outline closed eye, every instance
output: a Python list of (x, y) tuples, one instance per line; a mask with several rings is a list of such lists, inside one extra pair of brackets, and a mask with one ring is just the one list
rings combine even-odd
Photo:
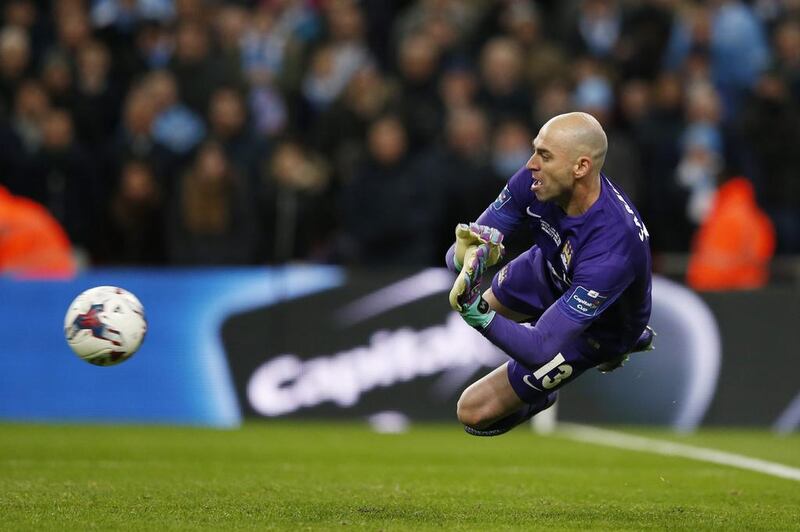
[(546, 161), (552, 159), (552, 154), (549, 150), (541, 148), (538, 148), (534, 147), (533, 152), (534, 155), (538, 153), (542, 159)]

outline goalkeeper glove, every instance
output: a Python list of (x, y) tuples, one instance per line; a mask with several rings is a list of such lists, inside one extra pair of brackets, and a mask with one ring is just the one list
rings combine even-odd
[(496, 264), (502, 257), (505, 251), (502, 243), (503, 235), (499, 230), (485, 225), (481, 225), (473, 222), (469, 224), (462, 223), (457, 225), (455, 230), (456, 240), (454, 259), (454, 263), (457, 270), (461, 270), (465, 262), (465, 256), (468, 250), (482, 244), (487, 244), (489, 247), (489, 255), (486, 266), (490, 267)]
[(496, 312), (491, 310), (488, 304), (481, 296), (481, 281), (491, 255), (491, 248), (487, 243), (469, 248), (466, 253), (464, 266), (459, 274), (449, 295), (449, 300), (452, 308), (460, 313), (463, 319), (472, 327), (483, 329), (491, 322)]
[(461, 315), (463, 320), (469, 325), (477, 329), (485, 329), (492, 321), (496, 313), (495, 311), (491, 309), (487, 301), (480, 295), (470, 304), (462, 307)]

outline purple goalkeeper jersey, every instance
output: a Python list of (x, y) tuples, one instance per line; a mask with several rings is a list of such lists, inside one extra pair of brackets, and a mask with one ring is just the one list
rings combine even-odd
[[(622, 190), (601, 174), (601, 190), (598, 200), (581, 216), (567, 216), (556, 203), (539, 201), (531, 190), (531, 171), (523, 167), (510, 179), (498, 198), (478, 219), (479, 223), (495, 227), (507, 235), (525, 223), (531, 226), (540, 258), (531, 261), (533, 278), (525, 282), (538, 294), (538, 299), (552, 305), (548, 315), (556, 309), (561, 318), (548, 320), (548, 324), (565, 324), (564, 317), (574, 324), (563, 329), (582, 330), (581, 336), (597, 350), (598, 355), (607, 356), (628, 352), (647, 325), (651, 309), (651, 259), (648, 233), (637, 211)], [(502, 270), (494, 282), (503, 282)], [(490, 336), (502, 333), (499, 329), (494, 333), (487, 331)], [(521, 280), (515, 280), (513, 284), (520, 286)]]

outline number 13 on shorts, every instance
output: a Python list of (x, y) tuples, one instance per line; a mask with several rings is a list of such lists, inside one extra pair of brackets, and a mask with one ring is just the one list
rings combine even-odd
[[(549, 390), (559, 385), (561, 381), (570, 377), (573, 373), (573, 369), (571, 365), (564, 363), (566, 358), (559, 352), (551, 361), (541, 367), (532, 374), (536, 380), (541, 379), (541, 383), (544, 388)], [(553, 376), (547, 375), (555, 369), (559, 370), (557, 374)]]

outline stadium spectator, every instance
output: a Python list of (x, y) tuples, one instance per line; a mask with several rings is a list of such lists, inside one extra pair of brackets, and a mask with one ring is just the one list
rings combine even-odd
[(52, 32), (50, 24), (46, 17), (42, 15), (43, 9), (41, 3), (34, 0), (8, 0), (3, 3), (1, 18), (3, 27), (19, 28), (25, 32), (29, 43), (29, 61), (27, 75), (32, 75), (44, 49), (49, 46), (52, 36)]
[[(458, 223), (479, 211), (496, 196), (502, 183), (502, 174), (499, 178), (494, 175), (492, 163), (492, 148), (491, 127), (486, 113), (478, 107), (469, 107), (455, 110), (449, 114), (445, 123), (445, 138), (440, 148), (435, 151), (431, 178), (426, 186), (430, 188), (439, 187), (437, 194), (448, 197), (447, 204), (439, 208), (436, 233), (438, 238), (437, 249), (445, 249), (450, 245), (452, 238), (452, 229)], [(526, 142), (526, 161), (529, 144), (529, 138)]]
[(307, 107), (304, 111), (304, 119), (313, 120), (322, 112), (329, 108), (344, 90), (354, 75), (363, 67), (375, 64), (375, 60), (367, 46), (364, 28), (363, 14), (354, 2), (347, 0), (328, 2), (325, 9), (327, 32), (327, 37), (315, 51), (310, 68), (302, 82), (302, 91)]
[(532, 132), (523, 121), (508, 120), (498, 123), (493, 132), (491, 161), (493, 174), (501, 182), (507, 176), (512, 175), (525, 164), (530, 156)]
[(88, 14), (84, 9), (80, 3), (62, 2), (58, 2), (54, 9), (57, 15), (54, 19), (56, 27), (57, 41), (53, 51), (58, 51), (73, 59), (80, 48), (88, 43), (91, 38), (91, 27)]
[(647, 2), (623, 3), (623, 12), (621, 34), (615, 48), (615, 58), (618, 63), (621, 77), (626, 80), (637, 79), (653, 80), (658, 76), (669, 40), (675, 14), (673, 13), (675, 3), (670, 0), (660, 0)]
[(240, 65), (226, 62), (212, 53), (212, 45), (208, 28), (196, 19), (182, 19), (175, 32), (175, 51), (167, 67), (174, 75), (177, 82), (179, 98), (189, 109), (201, 115), (207, 110), (212, 92), (224, 84), (237, 85), (242, 84)]
[(28, 34), (23, 29), (12, 26), (5, 26), (0, 31), (0, 112), (7, 113), (10, 109), (13, 98), (19, 85), (30, 69), (30, 47)]
[(572, 108), (588, 113), (595, 117), (604, 129), (609, 143), (615, 148), (607, 154), (604, 165), (604, 172), (615, 177), (616, 183), (624, 189), (631, 200), (637, 203), (640, 199), (642, 178), (639, 152), (633, 140), (626, 131), (618, 127), (615, 121), (615, 97), (610, 80), (598, 73), (591, 73), (579, 81), (573, 93)]
[(795, 102), (800, 102), (800, 21), (795, 18), (790, 18), (781, 22), (775, 30), (774, 37), (775, 55), (775, 66), (786, 81), (790, 90), (790, 93)]
[(127, 33), (141, 21), (157, 21), (165, 23), (172, 21), (175, 15), (175, 9), (172, 0), (94, 0), (90, 13), (93, 25), (100, 28), (110, 26), (120, 31)]
[(597, 58), (613, 58), (617, 51), (618, 44), (622, 34), (623, 20), (622, 8), (617, 0), (585, 0), (576, 3), (577, 11), (569, 39), (569, 45), (572, 52), (576, 55), (587, 55)]
[(692, 224), (699, 225), (706, 217), (711, 206), (716, 186), (717, 175), (722, 170), (722, 139), (718, 130), (708, 124), (698, 123), (689, 126), (685, 132), (682, 140), (684, 149), (682, 158), (678, 166), (676, 177), (679, 185), (688, 190), (688, 199), (684, 214)]
[(547, 122), (550, 118), (568, 111), (572, 108), (572, 96), (569, 85), (565, 78), (555, 78), (537, 87), (536, 94), (536, 102), (533, 111), (533, 121), (535, 126), (540, 126)]
[(243, 70), (253, 86), (273, 85), (288, 93), (298, 92), (307, 65), (306, 59), (309, 49), (320, 37), (322, 30), (321, 16), (309, 1), (277, 1), (258, 4), (252, 11), (250, 23), (241, 39)]
[(689, 285), (697, 290), (720, 290), (753, 289), (764, 286), (769, 278), (769, 265), (775, 250), (775, 231), (769, 218), (757, 205), (752, 184), (745, 177), (734, 177), (722, 184), (713, 197), (709, 213), (694, 236), (686, 280)]
[(619, 90), (619, 126), (636, 138), (652, 107), (652, 85), (644, 79), (636, 78), (623, 82)]
[(477, 99), (479, 104), (485, 108), (494, 121), (513, 118), (528, 121), (531, 114), (531, 107), (530, 91), (525, 82), (523, 74), (523, 49), (511, 38), (498, 37), (487, 42), (481, 52), (480, 57), (481, 88)]
[(12, 195), (4, 187), (0, 186), (0, 275), (10, 274), (16, 277), (34, 278), (51, 277), (68, 277), (74, 274), (76, 267), (68, 237), (62, 228), (43, 206), (29, 199)]
[(30, 32), (37, 24), (38, 14), (37, 6), (33, 0), (7, 0), (3, 6), (2, 19), (5, 24), (22, 28)]
[(122, 166), (121, 175), (112, 194), (100, 233), (100, 240), (98, 244), (97, 259), (101, 263), (147, 265), (162, 264), (165, 260), (163, 193), (157, 178), (147, 162), (142, 160), (130, 160)]
[(10, 127), (18, 138), (24, 150), (24, 154), (31, 154), (39, 148), (42, 138), (42, 123), (51, 106), (49, 97), (43, 86), (39, 81), (33, 79), (22, 82), (16, 92), (13, 111), (10, 117)]
[(524, 0), (513, 0), (504, 2), (494, 2), (483, 14), (480, 21), (480, 26), (476, 29), (474, 39), (481, 46), (495, 35), (501, 34), (514, 39), (527, 50), (531, 50), (536, 45), (540, 43), (541, 37), (541, 17), (537, 4)]
[(122, 71), (125, 78), (129, 80), (149, 69), (159, 69), (166, 68), (174, 52), (174, 35), (165, 27), (153, 22), (144, 22), (136, 27), (136, 33), (132, 36), (135, 46), (131, 51), (126, 47), (121, 50), (116, 50), (116, 56), (121, 59), (122, 67), (117, 69)]
[(413, 35), (423, 35), (432, 42), (440, 53), (456, 47), (470, 36), (480, 18), (480, 11), (476, 4), (457, 0), (422, 0), (415, 2), (402, 13), (395, 22), (394, 40), (400, 44)]
[(396, 116), (385, 116), (375, 121), (367, 132), (369, 155), (357, 168), (353, 178), (341, 192), (342, 250), (343, 259), (348, 263), (366, 266), (396, 267), (434, 263), (436, 254), (435, 217), (441, 206), (438, 200), (438, 186), (432, 185), (431, 176), (437, 175), (430, 169), (427, 158), (422, 159), (410, 153), (407, 129)]
[(77, 57), (75, 102), (71, 113), (75, 119), (77, 135), (82, 141), (97, 145), (105, 145), (118, 124), (120, 101), (120, 89), (111, 77), (111, 55), (107, 47), (99, 41), (89, 41), (78, 50)]
[(76, 99), (75, 95), (74, 76), (69, 56), (62, 50), (54, 49), (46, 54), (41, 70), (40, 78), (42, 81), (52, 103), (56, 107), (67, 109), (72, 109), (75, 104)]
[(73, 244), (90, 251), (97, 236), (98, 208), (105, 204), (101, 201), (102, 194), (94, 160), (76, 138), (72, 118), (66, 110), (54, 108), (48, 111), (42, 119), (41, 130), (42, 135), (40, 147), (30, 155), (25, 167), (20, 189), (21, 193), (45, 205), (64, 228)]
[(143, 81), (143, 89), (154, 104), (156, 113), (152, 127), (153, 140), (174, 154), (179, 156), (187, 154), (199, 144), (206, 137), (206, 128), (200, 114), (186, 106), (179, 98), (177, 85), (175, 76), (168, 70), (157, 70), (149, 73)]
[[(284, 63), (284, 57), (292, 35), (288, 28), (281, 28), (276, 21), (276, 14), (266, 6), (260, 6), (255, 12), (249, 23), (245, 22), (245, 27), (239, 30), (237, 46), (241, 51), (241, 57), (244, 73), (250, 82), (257, 85), (275, 83), (283, 73)], [(229, 42), (235, 38), (223, 33), (223, 44), (226, 49), (232, 48)], [(232, 13), (222, 20), (227, 22), (228, 26), (232, 24), (238, 24)]]
[[(298, 29), (308, 24), (316, 28), (316, 16), (298, 3), (291, 4), (272, 3), (257, 6), (238, 37), (238, 43), (243, 75), (249, 86), (248, 105), (253, 116), (253, 126), (258, 135), (273, 136), (279, 134), (287, 125), (289, 112), (286, 98), (283, 93), (297, 93), (303, 73), (299, 65), (306, 50), (307, 41), (299, 36), (303, 33)], [(316, 29), (311, 32), (316, 35)]]
[(438, 93), (438, 78), (440, 66), (440, 51), (433, 40), (422, 34), (410, 34), (400, 44), (397, 61), (400, 91), (402, 96), (399, 102), (399, 113), (408, 128), (410, 148), (415, 151), (433, 144), (439, 136), (443, 115), (442, 103)]
[(669, 41), (666, 58), (667, 68), (678, 69), (694, 50), (700, 49), (709, 54), (712, 79), (721, 95), (725, 119), (735, 118), (745, 91), (753, 86), (758, 76), (768, 65), (770, 54), (762, 22), (755, 16), (750, 7), (739, 0), (718, 0), (708, 4), (695, 4), (691, 9), (684, 12), (687, 16), (676, 19)]
[(118, 151), (122, 157), (137, 157), (146, 158), (153, 154), (155, 147), (155, 142), (152, 135), (153, 125), (157, 112), (156, 104), (149, 95), (142, 84), (130, 88), (123, 109), (122, 126), (120, 130), (118, 141)]
[(800, 163), (800, 116), (800, 102), (793, 99), (786, 81), (777, 71), (768, 71), (761, 77), (749, 99), (742, 115), (741, 131), (753, 163), (753, 175), (760, 202), (774, 222), (778, 237), (778, 253), (800, 253), (800, 176), (796, 173)]
[(250, 12), (243, 6), (234, 4), (223, 4), (218, 7), (216, 14), (212, 23), (214, 34), (220, 53), (227, 58), (226, 60), (244, 65), (242, 54), (242, 50), (244, 47), (244, 36), (248, 28)]
[(197, 22), (201, 24), (207, 24), (210, 14), (204, 1), (205, 0), (173, 0), (176, 14), (176, 19), (182, 21), (190, 21)]
[(446, 113), (451, 113), (464, 108), (475, 106), (479, 87), (479, 80), (477, 74), (467, 61), (460, 58), (449, 62), (444, 68), (439, 81), (439, 95)]
[(397, 85), (383, 75), (373, 66), (365, 66), (354, 75), (341, 97), (326, 111), (318, 118), (318, 126), (311, 135), (312, 145), (326, 157), (332, 166), (334, 182), (343, 183), (352, 179), (356, 166), (366, 155), (366, 133), (371, 123), (397, 105), (398, 99)]
[(654, 249), (658, 251), (671, 252), (686, 250), (693, 228), (685, 215), (687, 196), (686, 190), (678, 185), (674, 173), (681, 158), (682, 151), (679, 141), (685, 126), (683, 103), (683, 89), (680, 78), (673, 74), (663, 73), (655, 82), (652, 106), (641, 124), (639, 139), (644, 167), (643, 175), (647, 176), (646, 197), (642, 210), (643, 215), (649, 228)]
[(256, 187), (261, 168), (261, 164), (267, 153), (268, 147), (265, 141), (254, 134), (250, 127), (246, 105), (240, 92), (234, 87), (222, 86), (212, 94), (208, 112), (209, 139), (219, 142), (229, 159), (239, 175), (245, 178), (250, 188)]
[(170, 263), (187, 265), (218, 264), (249, 264), (255, 262), (260, 230), (251, 203), (250, 191), (242, 177), (236, 174), (222, 147), (217, 142), (206, 142), (199, 148), (191, 166), (182, 176), (171, 205), (167, 205), (166, 228), (167, 254)]
[(331, 189), (330, 170), (324, 159), (292, 140), (285, 140), (278, 144), (269, 163), (261, 193), (262, 224), (265, 229), (265, 256), (270, 262), (305, 261), (324, 262), (330, 260), (334, 252), (332, 245), (335, 226), (335, 205), (330, 201)]

